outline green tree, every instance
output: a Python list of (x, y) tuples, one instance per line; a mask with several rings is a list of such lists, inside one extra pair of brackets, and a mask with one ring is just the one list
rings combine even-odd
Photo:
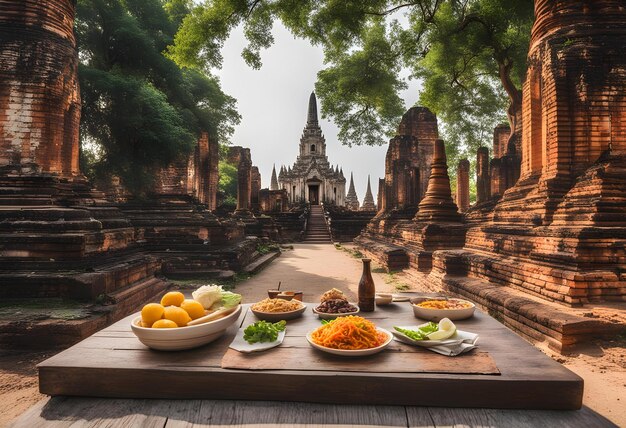
[(520, 128), (521, 86), (526, 67), (526, 58), (533, 15), (533, 2), (529, 0), (416, 0), (408, 2), (396, 0), (212, 0), (196, 8), (185, 18), (172, 46), (168, 48), (168, 55), (181, 65), (203, 68), (220, 67), (222, 60), (220, 49), (233, 28), (242, 24), (249, 43), (241, 54), (252, 67), (261, 66), (260, 51), (273, 43), (271, 32), (273, 22), (278, 19), (296, 35), (323, 47), (327, 67), (319, 72), (316, 91), (322, 102), (322, 115), (332, 118), (340, 128), (339, 137), (343, 144), (381, 144), (393, 133), (405, 108), (398, 94), (407, 85), (400, 76), (401, 69), (409, 69), (412, 77), (424, 81), (419, 103), (434, 111), (444, 123), (443, 130), (452, 160), (484, 143), (495, 125), (507, 117), (514, 132), (510, 139), (517, 137)]
[(170, 44), (185, 14), (189, 12), (189, 1), (175, 0), (164, 3), (160, 0), (79, 0), (77, 6), (76, 31), (79, 48), (79, 73), (82, 101), (81, 139), (83, 150), (92, 152), (81, 158), (92, 161), (83, 169), (100, 178), (112, 175), (120, 176), (125, 186), (136, 195), (141, 195), (150, 189), (156, 169), (167, 165), (179, 157), (188, 155), (201, 131), (207, 131), (214, 137), (224, 139), (233, 132), (233, 126), (240, 120), (235, 108), (235, 100), (223, 93), (216, 78), (193, 69), (182, 69), (161, 53)]

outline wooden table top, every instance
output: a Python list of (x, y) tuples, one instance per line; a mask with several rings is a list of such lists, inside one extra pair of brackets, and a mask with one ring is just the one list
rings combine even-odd
[[(130, 330), (131, 315), (47, 360), (39, 365), (40, 390), (43, 394), (92, 397), (179, 399), (268, 400), (316, 403), (393, 405), (527, 409), (579, 409), (582, 403), (583, 380), (527, 343), (498, 322), (478, 310), (473, 318), (455, 322), (458, 328), (480, 334), (479, 349), (488, 353), (495, 362), (501, 375), (431, 373), (391, 373), (380, 370), (373, 364), (364, 371), (266, 370), (230, 370), (221, 368), (221, 361), (238, 328), (257, 320), (252, 311), (244, 310), (236, 323), (217, 341), (193, 350), (173, 352), (153, 351), (142, 345)], [(363, 315), (388, 331), (395, 325), (417, 325), (422, 322), (414, 318), (410, 303), (397, 303)], [(288, 334), (282, 346), (286, 345), (290, 336), (296, 338), (320, 325), (318, 319), (308, 308), (303, 317), (288, 322)]]

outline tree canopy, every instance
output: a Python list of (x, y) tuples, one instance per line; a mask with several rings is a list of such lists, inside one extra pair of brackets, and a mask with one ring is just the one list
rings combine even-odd
[(132, 193), (139, 195), (149, 190), (156, 170), (167, 165), (180, 156), (188, 156), (202, 130), (214, 137), (225, 139), (233, 132), (233, 127), (240, 119), (235, 109), (235, 100), (223, 93), (216, 78), (197, 69), (182, 68), (163, 55), (163, 51), (170, 45), (181, 22), (189, 12), (190, 1), (184, 0), (172, 0), (168, 2), (156, 0), (79, 0), (77, 5), (76, 32), (79, 48), (79, 73), (82, 101), (81, 140), (85, 157), (93, 163), (85, 168), (97, 177), (117, 175)]
[(220, 66), (222, 61), (221, 49), (230, 32), (242, 24), (249, 43), (241, 55), (251, 67), (261, 67), (261, 50), (273, 44), (271, 31), (274, 20), (279, 20), (295, 35), (307, 39), (324, 49), (326, 68), (318, 73), (316, 92), (322, 102), (322, 114), (333, 119), (340, 127), (339, 138), (343, 144), (381, 144), (393, 133), (405, 108), (398, 92), (407, 86), (401, 75), (403, 70), (409, 70), (410, 77), (422, 79), (423, 89), (418, 102), (434, 111), (444, 123), (443, 129), (452, 157), (456, 157), (458, 151), (472, 150), (485, 143), (495, 126), (508, 118), (514, 131), (519, 131), (518, 119), (521, 106), (521, 85), (526, 69), (526, 58), (533, 15), (533, 2), (529, 0), (416, 0), (408, 2), (393, 0), (214, 0), (198, 5), (184, 20), (173, 44), (168, 49), (168, 55), (181, 65), (207, 69)]

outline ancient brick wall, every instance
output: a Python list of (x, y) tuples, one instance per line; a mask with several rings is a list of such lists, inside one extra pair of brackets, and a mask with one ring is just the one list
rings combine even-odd
[(80, 97), (77, 74), (77, 54), (73, 28), (75, 6), (73, 0), (0, 0), (0, 167), (7, 172), (24, 173), (50, 172), (66, 178), (79, 175), (79, 143)]
[(206, 203), (209, 210), (214, 211), (217, 207), (217, 194), (219, 183), (219, 144), (217, 138), (209, 138), (208, 174), (207, 181), (208, 191)]
[(487, 147), (480, 147), (477, 152), (476, 174), (477, 199), (477, 203), (481, 203), (487, 201), (491, 195), (491, 186), (489, 170), (489, 152)]
[(259, 193), (261, 189), (261, 175), (257, 166), (252, 166), (251, 171), (251, 210), (258, 211), (260, 207)]
[(493, 158), (499, 158), (505, 155), (508, 150), (507, 145), (511, 130), (509, 124), (501, 124), (496, 126), (494, 130), (493, 141)]
[(209, 141), (208, 132), (202, 132), (196, 146), (194, 153), (194, 164), (195, 174), (193, 178), (193, 192), (199, 201), (204, 204), (208, 204), (210, 190), (209, 185), (210, 164)]
[(384, 211), (394, 210), (407, 212), (408, 218), (413, 216), (419, 202), (425, 195), (428, 183), (434, 148), (435, 141), (438, 137), (437, 120), (435, 115), (426, 108), (422, 107), (413, 107), (405, 113), (399, 126), (397, 136), (390, 140), (385, 162), (385, 189), (382, 204)]
[(237, 211), (243, 212), (250, 211), (252, 186), (252, 176), (251, 178), (252, 163), (250, 149), (237, 146), (229, 148), (228, 161), (231, 163), (237, 165), (238, 174), (237, 203)]

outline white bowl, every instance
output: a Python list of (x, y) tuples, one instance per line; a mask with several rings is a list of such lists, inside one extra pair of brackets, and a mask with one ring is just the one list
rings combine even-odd
[(306, 305), (302, 304), (302, 307), (296, 310), (287, 312), (264, 312), (255, 310), (250, 308), (254, 315), (261, 320), (272, 322), (277, 322), (283, 320), (291, 320), (299, 317), (303, 314), (306, 309)]
[(475, 305), (471, 302), (461, 299), (452, 299), (467, 303), (471, 305), (470, 307), (457, 309), (434, 309), (421, 307), (414, 303), (412, 305), (415, 317), (426, 320), (433, 321), (439, 321), (444, 318), (447, 318), (451, 320), (461, 320), (473, 316), (475, 309)]
[(343, 356), (353, 357), (357, 357), (371, 355), (380, 352), (387, 347), (392, 340), (393, 336), (390, 332), (386, 330), (381, 328), (377, 328), (377, 331), (385, 333), (388, 336), (384, 343), (378, 347), (358, 350), (347, 350), (331, 348), (325, 347), (317, 344), (312, 340), (311, 335), (313, 331), (307, 333), (306, 338), (310, 345), (317, 349), (331, 354)]
[(340, 317), (354, 315), (358, 314), (360, 312), (360, 308), (357, 305), (351, 304), (357, 308), (357, 310), (352, 312), (344, 313), (332, 313), (320, 312), (315, 309), (317, 308), (312, 308), (312, 311), (319, 316), (320, 319), (329, 320), (334, 319)]
[(390, 293), (376, 293), (375, 298), (375, 302), (377, 306), (383, 306), (391, 304), (393, 301), (393, 295)]
[(141, 319), (140, 315), (133, 319), (131, 326), (133, 332), (143, 344), (153, 349), (168, 351), (191, 349), (197, 347), (207, 344), (217, 339), (225, 333), (226, 329), (236, 322), (241, 311), (241, 305), (235, 311), (223, 318), (197, 325), (174, 328), (148, 328), (139, 326)]

